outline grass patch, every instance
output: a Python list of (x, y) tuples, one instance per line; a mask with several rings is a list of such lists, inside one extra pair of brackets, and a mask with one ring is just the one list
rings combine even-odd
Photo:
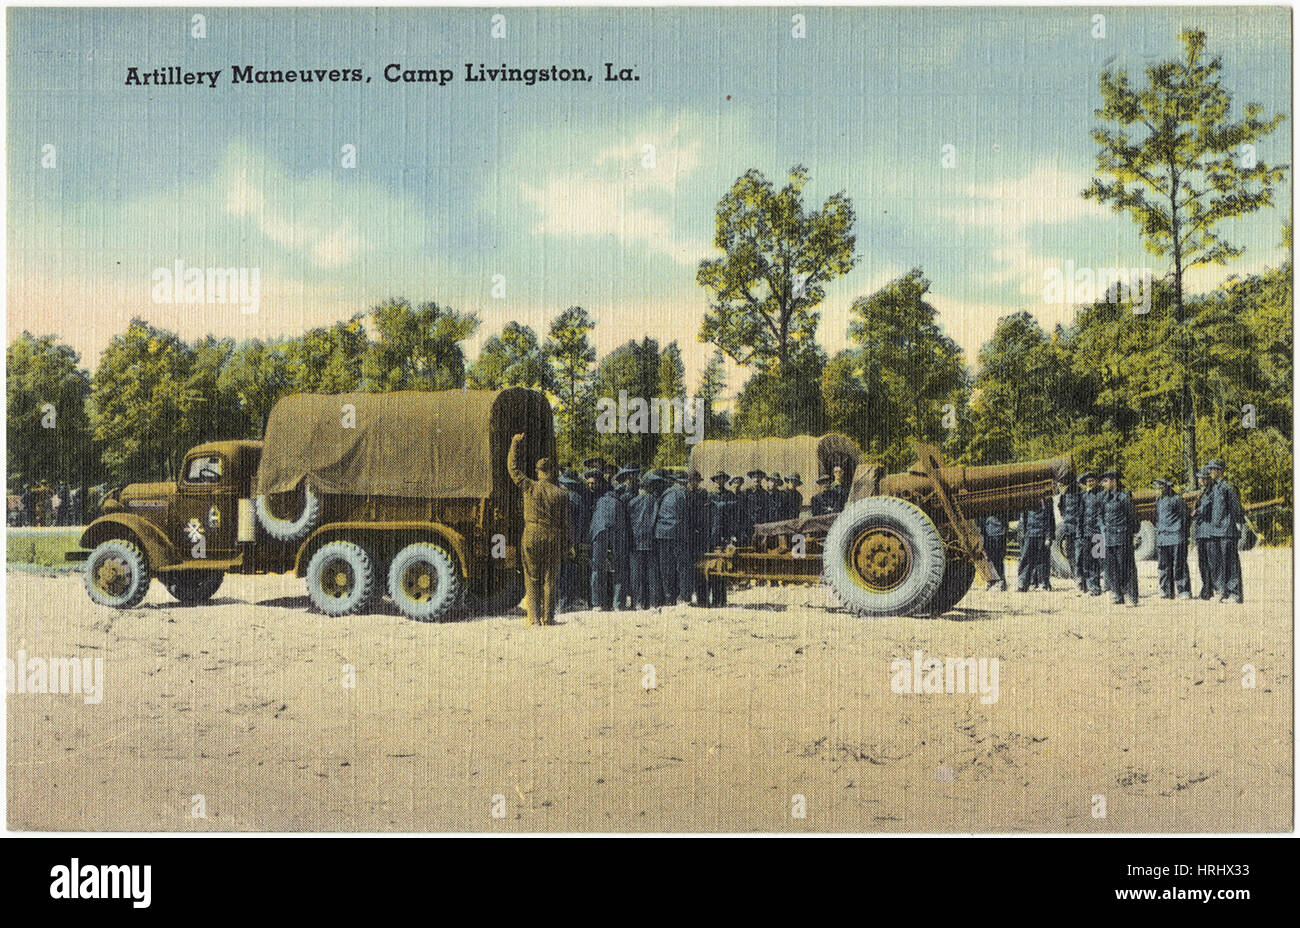
[(8, 564), (33, 566), (66, 570), (75, 570), (81, 567), (81, 563), (65, 561), (65, 552), (81, 549), (78, 540), (84, 528), (75, 526), (66, 531), (23, 534), (8, 533), (6, 559)]

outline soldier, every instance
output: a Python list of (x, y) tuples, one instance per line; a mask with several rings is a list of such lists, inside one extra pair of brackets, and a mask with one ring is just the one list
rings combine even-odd
[(1211, 484), (1208, 492), (1211, 498), (1209, 518), (1204, 527), (1208, 538), (1211, 567), (1220, 601), (1241, 604), (1243, 600), (1243, 581), (1238, 546), (1242, 526), (1245, 522), (1245, 513), (1236, 490), (1225, 478), (1224, 462), (1216, 459), (1206, 465)]
[[(710, 532), (710, 550), (724, 550), (735, 543), (739, 525), (740, 501), (731, 486), (739, 486), (743, 481), (742, 477), (731, 478), (722, 471), (712, 477), (718, 489), (710, 498), (712, 506), (712, 520)], [(708, 577), (708, 604), (715, 607), (727, 606), (727, 583), (724, 577)]]
[[(583, 461), (581, 475), (584, 482), (584, 490), (589, 511), (594, 507), (597, 496), (588, 481), (587, 476), (587, 471), (596, 470), (597, 474), (603, 476), (606, 466), (605, 458), (598, 456), (594, 456)], [(581, 540), (586, 541), (585, 534)]]
[(810, 515), (815, 516), (826, 514), (833, 511), (830, 507), (830, 502), (828, 498), (829, 490), (832, 479), (829, 475), (821, 475), (816, 479), (816, 483), (821, 489), (810, 498)]
[(20, 524), (26, 526), (30, 526), (35, 525), (35, 496), (30, 485), (25, 483), (22, 490), (21, 497), (22, 514)]
[(615, 483), (620, 489), (620, 495), (626, 503), (638, 494), (639, 487), (639, 481), (640, 469), (633, 467), (622, 467), (615, 476)]
[(619, 466), (612, 461), (605, 463), (603, 470), (603, 476), (605, 484), (612, 486), (616, 486), (616, 478), (620, 471)]
[(1108, 579), (1113, 603), (1138, 606), (1138, 589), (1133, 537), (1139, 527), (1132, 496), (1120, 487), (1118, 471), (1111, 470), (1102, 475), (1102, 528), (1106, 552), (1106, 575)]
[(655, 536), (655, 525), (659, 502), (658, 493), (664, 482), (659, 476), (650, 474), (641, 482), (637, 494), (627, 503), (631, 534), (631, 549), (629, 553), (629, 572), (631, 601), (635, 608), (647, 609), (664, 605), (660, 586), (658, 560)]
[(987, 585), (986, 591), (998, 586), (1004, 592), (1008, 590), (1005, 578), (1005, 560), (1007, 521), (1004, 516), (996, 514), (984, 517), (979, 523), (983, 547), (992, 569), (993, 577)]
[(656, 516), (654, 533), (659, 564), (659, 571), (664, 606), (674, 606), (680, 596), (689, 602), (693, 581), (690, 568), (688, 515), (686, 489), (682, 482), (674, 480), (660, 498)]
[[(571, 538), (586, 539), (588, 532), (590, 513), (583, 483), (568, 473), (563, 473), (559, 478), (559, 485), (566, 490), (568, 501), (568, 512)], [(586, 598), (583, 588), (587, 585), (582, 582), (577, 550), (575, 545), (568, 550), (561, 564), (560, 579), (560, 612), (576, 610)]]
[[(691, 470), (688, 476), (687, 497), (690, 589), (694, 594), (694, 605), (700, 607), (707, 606), (709, 597), (707, 579), (702, 569), (697, 567), (698, 562), (709, 551), (713, 521), (713, 507), (708, 494), (702, 487), (703, 478), (697, 470)], [(692, 604), (689, 595), (683, 596), (688, 605)]]
[(1161, 494), (1156, 501), (1156, 517), (1155, 524), (1160, 591), (1162, 598), (1169, 599), (1175, 598), (1190, 599), (1190, 580), (1187, 568), (1187, 545), (1190, 514), (1183, 498), (1174, 492), (1172, 482), (1158, 478), (1152, 482)]
[(781, 520), (799, 519), (802, 507), (801, 477), (797, 472), (786, 477), (784, 490), (781, 497), (782, 503), (777, 517)]
[(1050, 582), (1043, 574), (1044, 561), (1050, 566), (1050, 547), (1055, 535), (1056, 525), (1052, 501), (1049, 496), (1036, 506), (1023, 512), (1020, 517), (1021, 548), (1018, 575), (1018, 592), (1026, 592), (1031, 586), (1036, 588), (1040, 586), (1050, 591)]
[[(599, 494), (592, 512), (588, 536), (591, 544), (591, 604), (598, 611), (609, 611), (613, 607), (623, 608), (624, 589), (627, 584), (627, 573), (629, 538), (629, 524), (627, 508), (617, 489), (593, 469), (589, 472)], [(613, 576), (612, 598), (609, 584), (611, 572)]]
[(751, 469), (747, 474), (750, 483), (739, 491), (739, 497), (743, 512), (741, 523), (741, 537), (744, 543), (748, 543), (752, 537), (754, 525), (759, 521), (758, 517), (762, 508), (761, 496), (765, 491), (762, 486), (766, 475), (761, 469)]
[(841, 512), (849, 499), (850, 489), (847, 479), (847, 474), (844, 467), (837, 464), (832, 469), (831, 484), (827, 491), (828, 495), (826, 499), (827, 512)]
[(1211, 541), (1205, 534), (1205, 526), (1210, 520), (1212, 501), (1210, 490), (1211, 480), (1208, 470), (1203, 466), (1197, 473), (1197, 479), (1201, 492), (1193, 512), (1193, 522), (1195, 526), (1198, 560), (1198, 573), (1202, 584), (1199, 599), (1208, 600), (1214, 596), (1216, 581), (1212, 567)]
[(1083, 499), (1082, 494), (1073, 477), (1066, 477), (1058, 482), (1060, 493), (1058, 505), (1061, 517), (1060, 531), (1063, 553), (1072, 571), (1076, 562), (1076, 552), (1081, 532), (1081, 523)]
[(507, 460), (507, 469), (513, 482), (521, 489), (523, 496), (524, 529), (521, 541), (521, 558), (525, 579), (525, 601), (528, 624), (554, 625), (554, 610), (557, 580), (562, 556), (571, 549), (567, 493), (556, 484), (552, 460), (548, 457), (539, 458), (536, 465), (537, 480), (529, 479), (518, 465), (518, 447), (525, 437), (522, 432), (513, 436)]
[(760, 517), (756, 520), (759, 524), (778, 521), (782, 495), (781, 488), (783, 481), (779, 473), (774, 472), (766, 475), (763, 484), (764, 493), (759, 497), (760, 508), (758, 513)]
[(1079, 541), (1076, 547), (1076, 564), (1075, 569), (1080, 592), (1095, 596), (1101, 596), (1101, 566), (1104, 555), (1104, 537), (1101, 531), (1101, 519), (1104, 500), (1102, 492), (1097, 486), (1097, 478), (1093, 472), (1085, 472), (1079, 476), (1083, 487)]

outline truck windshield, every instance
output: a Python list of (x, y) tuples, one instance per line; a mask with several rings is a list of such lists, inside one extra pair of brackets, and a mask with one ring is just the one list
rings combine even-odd
[(185, 482), (192, 484), (216, 483), (220, 481), (222, 476), (222, 462), (220, 456), (201, 456), (192, 459), (186, 470)]

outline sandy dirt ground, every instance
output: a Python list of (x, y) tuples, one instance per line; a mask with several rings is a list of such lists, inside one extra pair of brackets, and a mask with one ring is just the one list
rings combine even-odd
[[(1061, 581), (1053, 593), (971, 593), (945, 618), (865, 620), (838, 611), (824, 587), (758, 587), (734, 591), (730, 608), (567, 614), (555, 628), (530, 628), (517, 616), (427, 625), (408, 621), (386, 605), (371, 614), (332, 620), (311, 611), (300, 579), (230, 577), (210, 605), (180, 607), (155, 583), (143, 607), (121, 613), (91, 605), (77, 575), (51, 576), (8, 570), (8, 655), (103, 658), (103, 702), (89, 706), (81, 695), (8, 695), (8, 821), (10, 829), (217, 831), (1068, 831), (1278, 831), (1292, 828), (1292, 552), (1259, 549), (1243, 556), (1248, 601), (1245, 606), (1155, 599), (1154, 564), (1141, 564), (1143, 602), (1136, 610), (1077, 595)], [(893, 661), (922, 656), (999, 659), (998, 701), (989, 705), (970, 693), (898, 694)]]

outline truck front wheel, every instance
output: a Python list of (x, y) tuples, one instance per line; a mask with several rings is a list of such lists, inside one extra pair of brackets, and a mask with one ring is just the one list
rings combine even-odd
[(442, 548), (430, 543), (419, 542), (410, 544), (400, 550), (391, 563), (388, 574), (388, 591), (391, 599), (404, 615), (418, 621), (437, 621), (446, 617), (460, 601), (463, 588), (459, 570), (453, 557)]
[(86, 589), (92, 601), (98, 604), (119, 609), (133, 608), (142, 601), (150, 586), (150, 569), (147, 556), (137, 545), (124, 539), (112, 539), (99, 544), (87, 558), (84, 577)]
[(328, 616), (342, 616), (357, 612), (372, 600), (375, 583), (375, 570), (372, 556), (358, 544), (345, 541), (333, 541), (322, 546), (310, 559), (306, 574), (308, 593), (315, 606)]

